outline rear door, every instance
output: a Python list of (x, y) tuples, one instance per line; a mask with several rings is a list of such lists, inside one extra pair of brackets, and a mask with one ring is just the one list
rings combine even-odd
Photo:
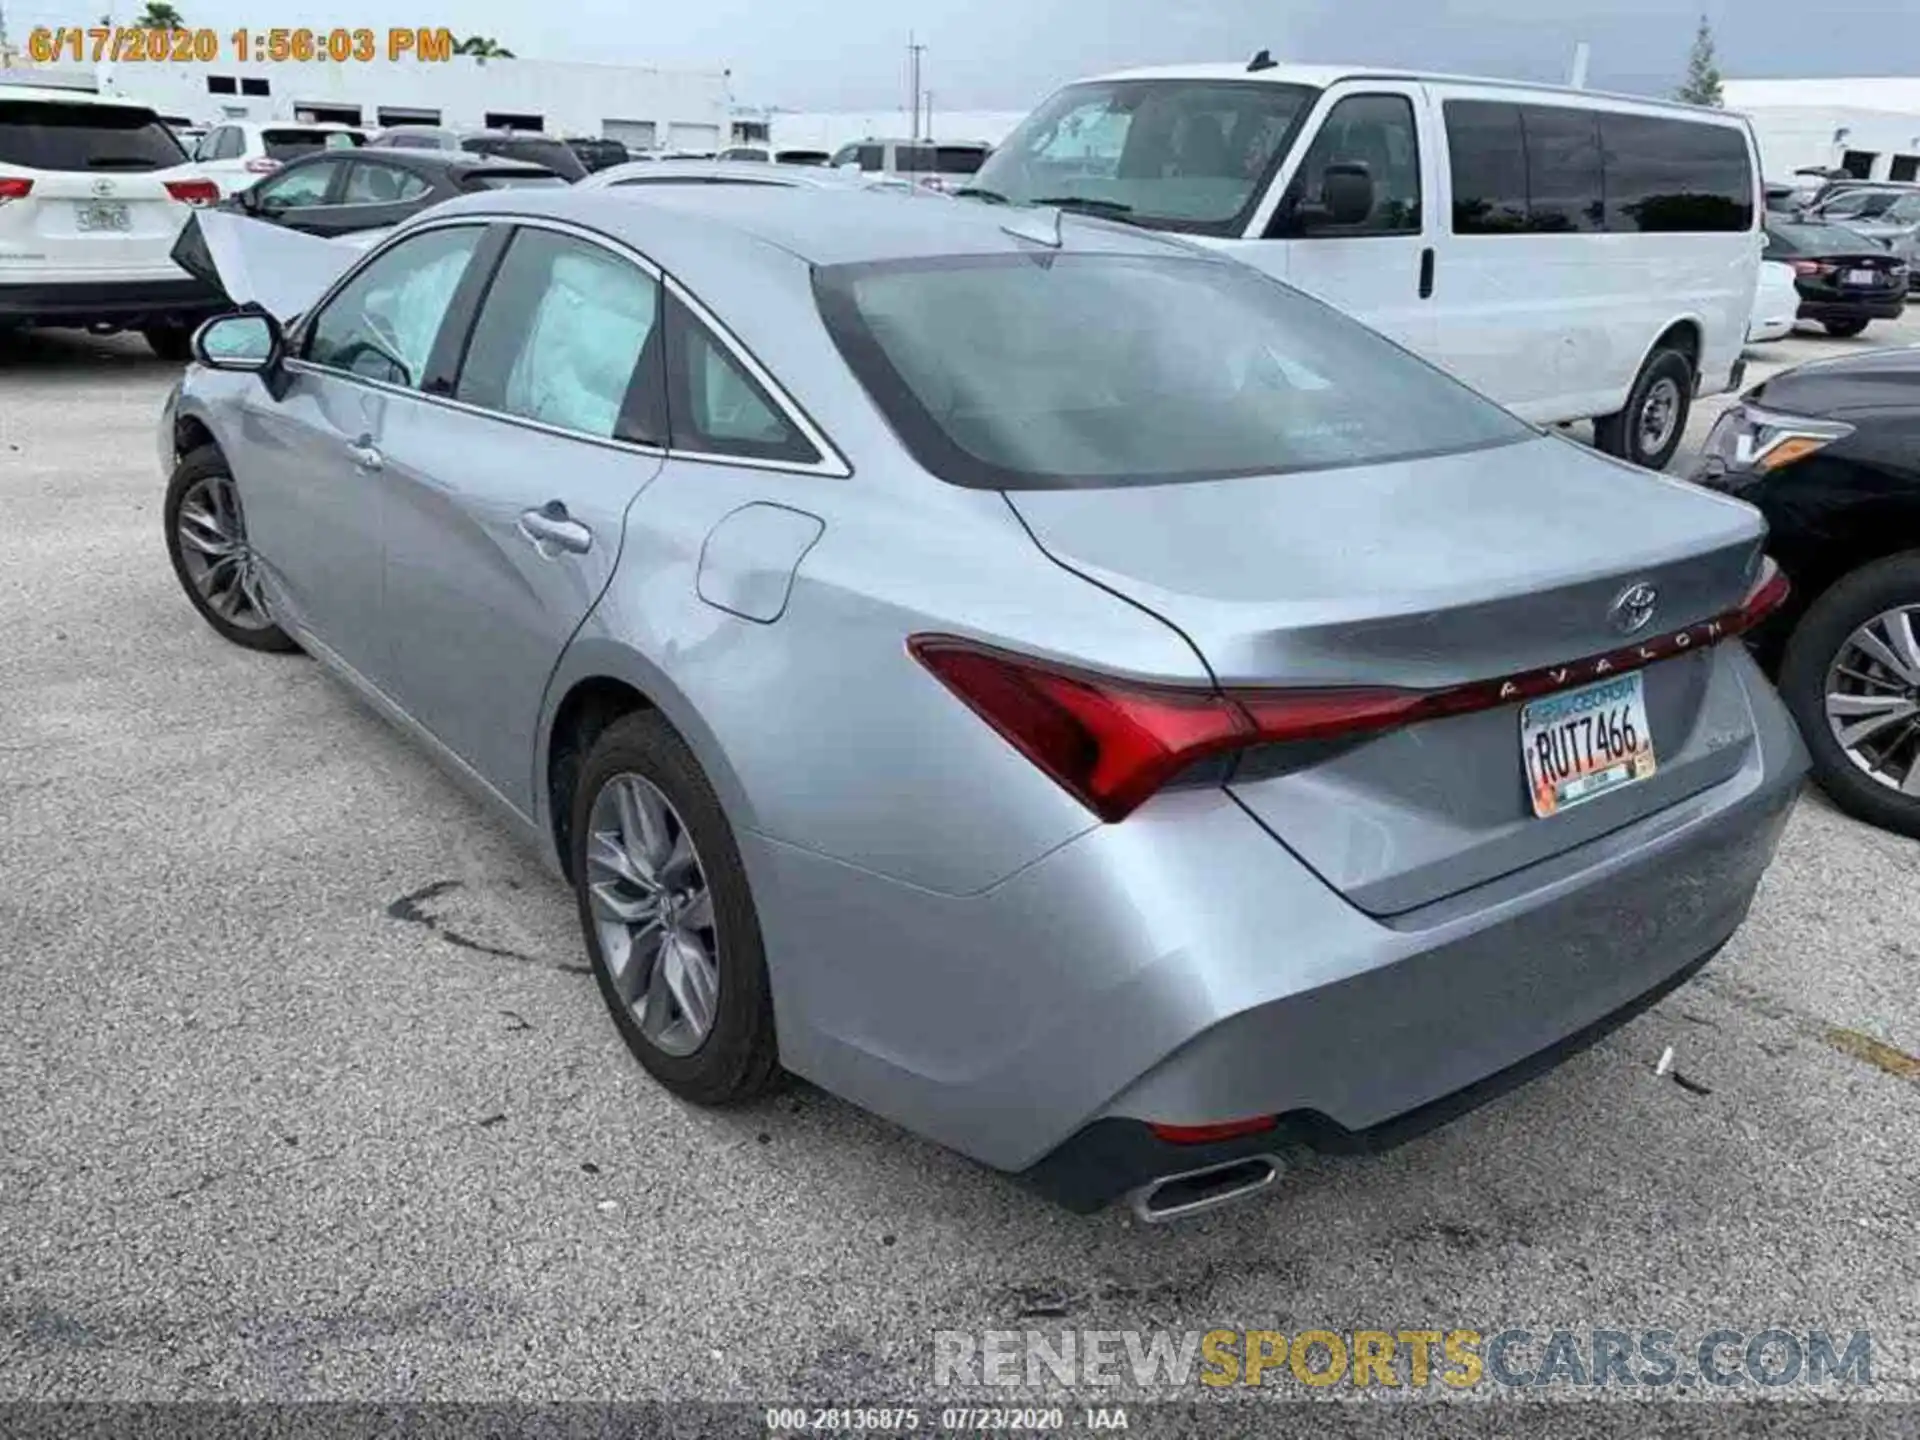
[(303, 213), (304, 228), (319, 235), (332, 236), (393, 226), (424, 207), (434, 187), (419, 173), (373, 156), (356, 157), (344, 161), (344, 177), (338, 189), (329, 193), (327, 204)]
[(514, 230), (478, 308), (451, 400), (392, 409), (380, 441), (387, 494), (383, 628), (393, 646), (392, 696), (517, 808), (530, 812), (533, 741), (546, 682), (570, 637), (606, 588), (621, 552), (627, 507), (660, 470), (665, 435), (659, 276), (637, 256), (566, 228), (522, 223)]
[(0, 89), (0, 279), (53, 283), (111, 279), (180, 279), (181, 274), (168, 255), (190, 208), (168, 188), (199, 178), (176, 139), (149, 109), (134, 106), (7, 99)]

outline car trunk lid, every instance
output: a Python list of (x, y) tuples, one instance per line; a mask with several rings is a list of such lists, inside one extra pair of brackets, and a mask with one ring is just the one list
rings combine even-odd
[[(1041, 547), (1057, 561), (1161, 617), (1188, 637), (1223, 687), (1385, 687), (1437, 692), (1545, 670), (1559, 686), (1606, 678), (1590, 659), (1722, 615), (1739, 606), (1758, 572), (1763, 527), (1752, 509), (1685, 484), (1606, 460), (1557, 439), (1544, 438), (1449, 456), (1303, 474), (1155, 486), (1008, 492), (1008, 498)], [(1359, 907), (1396, 915), (1548, 857), (1729, 777), (1752, 741), (1736, 680), (1705, 644), (1639, 671), (1658, 765), (1655, 774), (1545, 819), (1533, 815), (1519, 737), (1521, 699), (1326, 747), (1282, 746), (1241, 755), (1228, 786), (1257, 819)], [(1629, 634), (1620, 625), (1622, 597), (1642, 585), (1654, 591), (1654, 613)]]

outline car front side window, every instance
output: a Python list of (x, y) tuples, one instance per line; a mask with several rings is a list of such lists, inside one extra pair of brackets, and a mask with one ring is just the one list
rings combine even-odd
[(310, 324), (302, 354), (308, 363), (408, 388), (419, 388), (449, 305), (484, 230), (480, 225), (438, 228), (412, 236), (375, 257), (326, 303)]

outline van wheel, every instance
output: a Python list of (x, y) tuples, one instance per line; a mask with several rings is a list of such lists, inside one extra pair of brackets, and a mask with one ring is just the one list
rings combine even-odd
[(1824, 327), (1830, 335), (1841, 338), (1849, 338), (1863, 333), (1869, 323), (1867, 319), (1855, 317), (1842, 320), (1834, 320), (1823, 322)]
[(1695, 381), (1693, 366), (1684, 352), (1663, 346), (1652, 353), (1636, 378), (1625, 407), (1617, 413), (1599, 418), (1594, 422), (1595, 444), (1607, 453), (1656, 471), (1665, 468), (1677, 449), (1688, 420)]
[(1779, 689), (1807, 744), (1817, 781), (1840, 808), (1869, 823), (1920, 839), (1920, 551), (1870, 563), (1837, 582), (1814, 603), (1790, 637), (1779, 675)]
[(179, 325), (163, 325), (144, 328), (141, 333), (154, 354), (163, 360), (183, 362), (191, 358), (191, 346), (192, 330)]

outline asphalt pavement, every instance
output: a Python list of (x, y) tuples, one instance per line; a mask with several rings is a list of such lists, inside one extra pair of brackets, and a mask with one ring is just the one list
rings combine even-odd
[[(710, 1113), (673, 1101), (629, 1059), (585, 970), (570, 895), (423, 755), (300, 657), (262, 656), (221, 643), (179, 595), (161, 546), (154, 416), (174, 372), (132, 338), (0, 338), (0, 1282), (0, 1399), (937, 1398), (929, 1360), (936, 1330), (1570, 1327), (1870, 1330), (1876, 1396), (1916, 1398), (1920, 1295), (1915, 1219), (1920, 1158), (1920, 849), (1803, 799), (1748, 924), (1701, 977), (1567, 1066), (1385, 1158), (1305, 1160), (1263, 1199), (1179, 1226), (1140, 1227), (1122, 1209), (1084, 1219), (802, 1084), (742, 1111)], [(1845, 343), (1798, 337), (1757, 351), (1757, 367), (1920, 339), (1912, 320)]]

